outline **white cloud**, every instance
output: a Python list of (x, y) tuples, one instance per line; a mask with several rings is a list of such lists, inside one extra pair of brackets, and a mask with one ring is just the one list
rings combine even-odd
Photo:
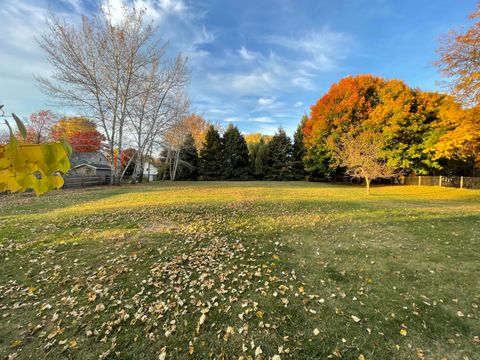
[(291, 81), (294, 86), (302, 88), (306, 90), (313, 90), (316, 88), (315, 87), (311, 79), (310, 78), (302, 77), (295, 77), (291, 79)]
[(260, 97), (258, 100), (258, 104), (262, 106), (269, 106), (273, 104), (274, 104), (275, 100), (273, 97), (269, 98)]
[[(103, 0), (101, 7), (104, 12), (109, 16), (113, 23), (118, 23), (123, 17), (124, 12), (133, 9), (145, 11), (145, 18), (151, 21), (158, 23), (162, 21), (166, 16), (174, 14), (178, 15), (187, 10), (187, 7), (182, 0), (135, 0), (131, 1), (123, 0)], [(76, 0), (68, 0), (72, 2)]]
[(266, 124), (275, 123), (275, 119), (274, 121), (271, 117), (265, 116), (260, 116), (256, 117), (248, 117), (244, 118), (234, 117), (227, 117), (224, 121), (228, 123), (259, 123)]
[[(1, 53), (0, 60), (0, 79), (2, 79), (2, 91), (0, 102), (4, 104), (6, 112), (14, 112), (23, 117), (34, 111), (45, 107), (46, 99), (35, 85), (33, 75), (48, 76), (52, 69), (45, 56), (35, 40), (46, 28), (46, 19), (49, 13), (47, 3), (43, 1), (27, 1), (5, 0), (0, 8), (0, 18), (2, 18), (2, 30), (0, 34)], [(75, 16), (63, 13), (58, 14), (67, 18), (68, 23), (76, 23)]]
[(255, 60), (259, 55), (260, 54), (247, 50), (247, 48), (245, 46), (241, 46), (243, 47), (239, 50), (238, 51), (243, 59), (244, 59), (248, 61)]
[(266, 38), (267, 43), (278, 45), (291, 51), (310, 55), (312, 61), (302, 62), (306, 68), (310, 67), (314, 70), (328, 71), (333, 70), (337, 67), (336, 61), (344, 55), (346, 50), (351, 42), (351, 37), (345, 33), (341, 32), (336, 32), (325, 27), (317, 31), (309, 31), (299, 36), (294, 37), (278, 36), (271, 36)]
[(183, 1), (181, 0), (159, 0), (158, 2), (160, 7), (164, 10), (168, 12), (180, 12), (186, 10), (187, 8)]
[(294, 105), (294, 107), (301, 107), (303, 104), (303, 102), (299, 101), (297, 101)]
[(65, 3), (70, 5), (78, 15), (84, 12), (83, 3), (82, 5), (82, 0), (60, 0), (63, 1)]
[[(281, 56), (270, 50), (268, 54), (257, 53), (249, 50), (244, 45), (237, 51), (243, 59), (247, 61), (243, 65), (227, 72), (210, 72), (207, 77), (212, 89), (223, 92), (227, 89), (238, 95), (255, 95), (264, 97), (268, 96), (272, 97), (280, 92), (284, 93), (296, 90), (305, 90), (310, 91), (316, 89), (315, 79), (320, 71), (331, 71), (338, 68), (338, 62), (345, 54), (352, 39), (347, 34), (330, 30), (326, 27), (316, 31), (308, 31), (295, 37), (283, 36), (271, 36), (262, 38), (266, 43), (279, 46), (283, 52)], [(272, 106), (273, 104), (259, 102), (259, 106)], [(233, 63), (237, 61), (232, 53), (230, 56)]]
[(259, 117), (249, 118), (248, 120), (255, 123), (274, 123), (275, 121), (269, 117), (265, 116), (263, 116)]

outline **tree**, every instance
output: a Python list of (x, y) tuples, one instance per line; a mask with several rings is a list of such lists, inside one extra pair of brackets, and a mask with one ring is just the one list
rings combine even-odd
[(460, 160), (470, 164), (472, 176), (476, 176), (476, 169), (480, 163), (480, 108), (476, 107), (469, 109), (463, 110), (457, 105), (453, 110), (449, 109), (453, 114), (445, 116), (443, 122), (438, 126), (437, 137), (432, 139), (432, 145), (429, 149), (434, 155), (434, 159)]
[(135, 163), (133, 161), (137, 155), (137, 153), (136, 149), (132, 148), (128, 148), (121, 151), (120, 156), (120, 163), (122, 168), (124, 172), (124, 176), (126, 175), (130, 176), (134, 176), (135, 167)]
[(197, 180), (198, 176), (198, 155), (197, 151), (194, 137), (189, 133), (186, 137), (184, 142), (181, 147), (179, 159), (178, 171), (175, 179), (182, 180)]
[(287, 180), (291, 178), (291, 171), (292, 149), (291, 141), (284, 130), (285, 129), (279, 128), (268, 144), (268, 150), (265, 165), (265, 178), (271, 180)]
[(54, 140), (66, 139), (71, 145), (74, 152), (94, 152), (100, 150), (105, 137), (97, 130), (95, 123), (88, 119), (83, 117), (66, 117), (61, 119), (51, 127), (50, 135)]
[[(169, 166), (178, 164), (178, 158), (181, 144), (188, 131), (185, 124), (189, 106), (189, 101), (185, 93), (185, 86), (188, 80), (184, 58), (178, 56), (175, 61), (162, 67), (156, 62), (145, 76), (144, 81), (139, 84), (139, 99), (133, 103), (128, 112), (127, 127), (133, 135), (133, 145), (137, 148), (136, 157), (131, 159), (135, 165), (135, 174), (141, 174), (145, 157), (151, 156), (155, 146), (159, 145), (163, 148), (168, 147), (168, 159), (175, 158), (175, 162), (169, 162)], [(172, 174), (174, 178), (176, 168)], [(121, 179), (125, 174), (123, 170)]]
[(364, 131), (357, 135), (344, 138), (338, 151), (337, 160), (340, 166), (346, 167), (347, 173), (354, 177), (361, 178), (365, 180), (367, 196), (370, 194), (370, 185), (371, 181), (380, 178), (388, 178), (394, 176), (395, 172), (392, 168), (388, 166), (387, 161), (383, 149), (385, 145), (382, 134), (369, 131)]
[(267, 159), (268, 149), (268, 145), (262, 136), (258, 142), (248, 144), (249, 153), (251, 168), (254, 175), (256, 179), (263, 179), (265, 171), (265, 164)]
[(45, 51), (54, 71), (50, 78), (37, 77), (43, 91), (55, 99), (59, 104), (76, 108), (95, 122), (101, 129), (106, 139), (113, 174), (111, 183), (119, 183), (122, 175), (122, 169), (114, 152), (121, 153), (126, 144), (131, 141), (136, 143), (138, 155), (137, 165), (144, 154), (149, 154), (169, 122), (177, 119), (182, 108), (186, 83), (186, 60), (179, 55), (172, 63), (164, 59), (166, 44), (158, 43), (157, 28), (144, 22), (145, 11), (125, 7), (120, 17), (104, 13), (99, 17), (83, 17), (80, 26), (76, 27), (57, 17), (52, 13), (47, 23), (48, 29), (39, 40), (40, 47)]
[(223, 178), (229, 180), (247, 180), (250, 174), (249, 163), (249, 157), (247, 145), (244, 138), (236, 126), (230, 124), (224, 134), (222, 140), (223, 154), (222, 158), (223, 162), (222, 161)]
[(267, 158), (268, 150), (268, 142), (273, 138), (269, 135), (264, 135), (260, 133), (252, 133), (244, 135), (245, 140), (247, 144), (249, 155), (250, 164), (251, 172), (255, 177), (257, 179), (263, 179), (265, 170), (265, 166)]
[(440, 57), (434, 64), (437, 66), (443, 75), (450, 79), (448, 86), (452, 94), (453, 94), (466, 105), (478, 105), (480, 101), (480, 22), (477, 20), (480, 16), (480, 4), (477, 4), (477, 9), (468, 17), (472, 20), (475, 20), (474, 24), (464, 32), (456, 30), (452, 30), (441, 39), (441, 45), (437, 51)]
[(306, 175), (303, 159), (305, 155), (305, 149), (303, 141), (303, 129), (304, 125), (308, 119), (308, 115), (304, 115), (294, 135), (293, 147), (292, 150), (292, 177), (298, 180), (304, 180)]
[(199, 150), (201, 149), (205, 140), (206, 133), (209, 126), (209, 122), (199, 115), (193, 113), (187, 116), (183, 120), (183, 126), (188, 133), (193, 137), (195, 144), (196, 149)]
[(306, 152), (304, 159), (308, 171), (323, 171), (328, 175), (342, 170), (333, 166), (339, 145), (346, 136), (353, 136), (362, 131), (368, 130), (382, 133), (385, 144), (385, 151), (389, 164), (405, 173), (425, 174), (442, 169), (440, 163), (429, 150), (438, 125), (444, 121), (445, 109), (451, 107), (453, 99), (443, 94), (431, 93), (409, 88), (405, 83), (399, 80), (387, 80), (370, 75), (361, 75), (342, 79), (329, 90), (311, 109), (311, 113), (303, 128), (304, 141)]
[(266, 135), (259, 133), (252, 133), (244, 135), (245, 140), (247, 144), (248, 145), (258, 143), (262, 140), (266, 143), (270, 141), (272, 138), (272, 136), (270, 135)]
[(30, 115), (29, 120), (26, 127), (27, 131), (27, 135), (24, 141), (29, 144), (38, 144), (47, 142), (50, 138), (50, 132), (51, 128), (57, 120), (57, 116), (50, 110), (40, 110)]
[(200, 179), (205, 180), (221, 180), (223, 173), (222, 169), (223, 159), (223, 147), (222, 140), (218, 132), (213, 125), (210, 125), (205, 136), (205, 142), (200, 152), (200, 159), (199, 163), (200, 175)]

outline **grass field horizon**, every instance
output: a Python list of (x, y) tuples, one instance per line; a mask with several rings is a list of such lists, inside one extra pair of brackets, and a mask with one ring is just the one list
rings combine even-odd
[(1, 196), (0, 205), (0, 358), (161, 359), (179, 358), (192, 359), (325, 359), (477, 359), (480, 352), (480, 279), (478, 275), (480, 255), (480, 190), (414, 186), (373, 186), (371, 196), (366, 196), (364, 187), (302, 182), (164, 182), (151, 184), (58, 191), (37, 198), (30, 194)]

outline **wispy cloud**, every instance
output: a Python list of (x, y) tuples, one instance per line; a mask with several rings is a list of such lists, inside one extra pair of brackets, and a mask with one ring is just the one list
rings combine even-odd
[(251, 51), (250, 51), (244, 46), (242, 46), (238, 51), (243, 59), (248, 61), (255, 60), (259, 55), (258, 53)]
[(352, 37), (343, 32), (339, 32), (333, 31), (326, 27), (316, 31), (311, 30), (295, 36), (277, 36), (279, 35), (267, 36), (265, 39), (267, 43), (278, 45), (295, 53), (302, 59), (309, 58), (309, 62), (301, 60), (302, 68), (321, 71), (330, 71), (337, 68), (337, 61), (346, 54), (347, 50), (352, 42)]
[(275, 98), (271, 97), (270, 98), (260, 97), (257, 102), (258, 102), (259, 105), (264, 106), (270, 106), (275, 103)]

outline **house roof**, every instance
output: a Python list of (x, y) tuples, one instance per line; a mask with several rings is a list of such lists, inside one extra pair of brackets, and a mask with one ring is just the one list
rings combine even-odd
[(88, 164), (84, 163), (86, 164), (81, 164), (71, 167), (74, 169), (75, 169), (86, 166), (87, 167), (93, 168), (97, 170), (106, 170), (110, 171), (111, 170), (110, 166), (108, 166), (101, 164)]
[(110, 166), (105, 156), (100, 152), (75, 152), (71, 155), (70, 160), (73, 167), (83, 164), (97, 165), (104, 166)]

